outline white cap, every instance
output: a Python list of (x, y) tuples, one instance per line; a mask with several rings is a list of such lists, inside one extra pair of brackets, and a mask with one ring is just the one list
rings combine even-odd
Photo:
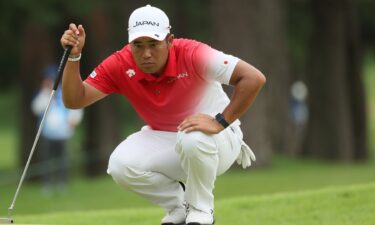
[(168, 17), (163, 11), (158, 8), (148, 5), (147, 6), (141, 7), (133, 11), (129, 18), (128, 27), (129, 43), (138, 38), (146, 36), (160, 41), (165, 39), (165, 38), (170, 31), (171, 26), (170, 26)]

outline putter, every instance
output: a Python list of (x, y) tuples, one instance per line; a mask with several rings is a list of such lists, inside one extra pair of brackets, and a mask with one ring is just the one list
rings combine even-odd
[(38, 131), (33, 144), (27, 161), (20, 180), (15, 193), (12, 201), (8, 209), (8, 217), (6, 218), (0, 218), (0, 225), (3, 224), (10, 224), (14, 223), (12, 216), (16, 201), (22, 185), (24, 181), (29, 165), (35, 150), (35, 148), (39, 139), (40, 134), (44, 125), (45, 119), (49, 111), (50, 105), (53, 98), (58, 87), (60, 81), (62, 77), (63, 71), (65, 67), (68, 57), (70, 54), (72, 48), (71, 46), (67, 46), (64, 51), (63, 55), (58, 68), (58, 75), (54, 83), (49, 100), (49, 101), (45, 110), (41, 121), (39, 127)]

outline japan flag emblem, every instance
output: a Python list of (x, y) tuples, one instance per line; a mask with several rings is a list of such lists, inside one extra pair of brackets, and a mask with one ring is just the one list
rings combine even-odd
[(126, 74), (130, 77), (132, 77), (136, 74), (134, 70), (132, 69), (128, 69), (126, 72)]

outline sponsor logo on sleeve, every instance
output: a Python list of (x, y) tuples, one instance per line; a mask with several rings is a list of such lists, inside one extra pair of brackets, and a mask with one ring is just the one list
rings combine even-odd
[(96, 74), (95, 70), (91, 72), (90, 75), (91, 78), (95, 78), (97, 76), (97, 72)]

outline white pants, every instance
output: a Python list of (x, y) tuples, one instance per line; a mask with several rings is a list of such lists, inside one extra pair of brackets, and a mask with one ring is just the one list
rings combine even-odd
[[(179, 132), (177, 133), (152, 130), (146, 126), (138, 132), (131, 135), (120, 144), (114, 151), (109, 160), (108, 172), (118, 184), (135, 192), (154, 203), (162, 207), (168, 211), (181, 206), (185, 202), (202, 211), (210, 212), (214, 207), (214, 198), (213, 193), (215, 178), (229, 169), (239, 154), (241, 146), (242, 133), (239, 127), (230, 127), (215, 135), (208, 135), (201, 132), (193, 132), (189, 133)], [(184, 193), (179, 181), (184, 182), (186, 189)]]

